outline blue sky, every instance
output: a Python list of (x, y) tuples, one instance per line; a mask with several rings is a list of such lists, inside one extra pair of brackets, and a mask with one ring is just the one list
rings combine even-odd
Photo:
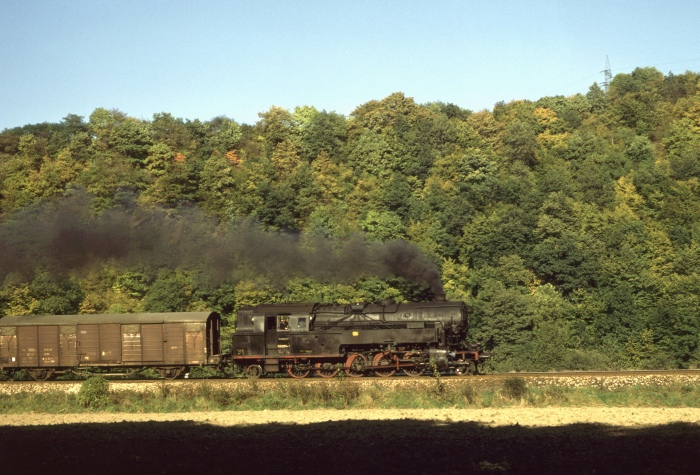
[(400, 91), (422, 103), (434, 101), (450, 102), (471, 110), (491, 109), (496, 102), (585, 93), (594, 81), (602, 82), (606, 55), (610, 57), (612, 73), (629, 72), (636, 66), (654, 66), (663, 72), (700, 71), (700, 4), (697, 0), (633, 1), (524, 1), (298, 0), (292, 1), (0, 0), (0, 129), (45, 121), (57, 122), (70, 113), (88, 117), (95, 108), (118, 109), (133, 117), (150, 120), (154, 113), (165, 112), (187, 119), (208, 120), (220, 114), (249, 125), (273, 105), (289, 108), (306, 105), (347, 115), (361, 104)]

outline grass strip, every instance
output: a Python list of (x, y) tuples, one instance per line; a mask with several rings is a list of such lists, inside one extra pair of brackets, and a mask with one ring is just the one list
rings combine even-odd
[(97, 377), (86, 380), (77, 395), (57, 390), (39, 393), (27, 392), (0, 395), (0, 414), (37, 413), (79, 413), (96, 411), (118, 413), (150, 413), (246, 410), (309, 410), (318, 408), (335, 409), (392, 409), (538, 407), (700, 407), (700, 386), (689, 384), (627, 386), (613, 389), (594, 387), (575, 388), (559, 386), (528, 387), (524, 379), (516, 377), (506, 379), (500, 384), (489, 387), (478, 387), (466, 381), (457, 385), (446, 385), (437, 377), (435, 383), (418, 388), (414, 385), (398, 383), (393, 388), (371, 383), (362, 386), (342, 380), (331, 381), (327, 384), (293, 384), (283, 381), (270, 385), (260, 385), (254, 379), (232, 388), (223, 388), (211, 383), (175, 387), (163, 383), (151, 391), (113, 391)]

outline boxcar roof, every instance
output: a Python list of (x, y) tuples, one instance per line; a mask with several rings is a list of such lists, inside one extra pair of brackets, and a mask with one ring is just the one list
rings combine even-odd
[(175, 312), (171, 313), (145, 313), (123, 314), (94, 314), (72, 315), (40, 315), (18, 316), (7, 316), (0, 319), (0, 326), (46, 325), (102, 324), (103, 323), (126, 324), (155, 323), (189, 323), (206, 322), (210, 316), (218, 316), (217, 312)]

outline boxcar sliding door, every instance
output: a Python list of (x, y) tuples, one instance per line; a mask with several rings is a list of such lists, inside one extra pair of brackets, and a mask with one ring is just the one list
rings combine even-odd
[(100, 360), (100, 343), (99, 326), (94, 324), (89, 324), (87, 325), (78, 325), (77, 337), (78, 343), (78, 356), (81, 364), (97, 364)]
[(75, 325), (64, 325), (59, 327), (59, 334), (60, 342), (59, 340), (60, 356), (60, 366), (67, 367), (77, 366), (79, 362), (78, 357), (77, 326)]
[(139, 324), (121, 325), (122, 339), (122, 362), (127, 363), (138, 362), (142, 361), (142, 344), (141, 329)]
[(184, 323), (169, 323), (163, 325), (165, 354), (164, 355), (164, 362), (170, 364), (182, 364), (185, 359), (185, 346)]

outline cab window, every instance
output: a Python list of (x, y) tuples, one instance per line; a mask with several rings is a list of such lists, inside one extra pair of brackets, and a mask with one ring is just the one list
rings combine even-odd
[(281, 315), (283, 316), (279, 316), (279, 330), (282, 331), (289, 330), (289, 316), (287, 315)]

